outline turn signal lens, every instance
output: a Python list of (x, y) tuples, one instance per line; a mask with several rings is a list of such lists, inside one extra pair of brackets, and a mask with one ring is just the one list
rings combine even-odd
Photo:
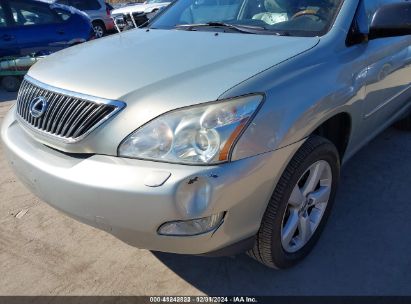
[(223, 212), (207, 217), (185, 221), (177, 221), (169, 222), (165, 223), (159, 227), (158, 232), (160, 235), (179, 236), (185, 236), (196, 235), (209, 232), (217, 228), (222, 222), (225, 213)]

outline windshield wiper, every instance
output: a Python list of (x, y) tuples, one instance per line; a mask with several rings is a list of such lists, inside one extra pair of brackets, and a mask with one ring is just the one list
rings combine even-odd
[(292, 36), (290, 32), (286, 31), (269, 31), (270, 34), (273, 34), (277, 36)]
[(251, 34), (262, 33), (266, 30), (266, 28), (258, 26), (238, 25), (231, 24), (222, 22), (208, 22), (208, 23), (186, 24), (180, 24), (175, 26), (175, 29), (182, 29), (190, 31), (197, 29), (195, 28), (204, 27), (215, 27), (226, 28), (240, 32), (245, 33)]
[(221, 22), (207, 22), (209, 23), (186, 24), (179, 24), (174, 27), (176, 29), (181, 29), (190, 31), (194, 30), (199, 27), (223, 27), (231, 29), (239, 32), (251, 34), (263, 34), (267, 35), (286, 36), (293, 36), (287, 31), (283, 31), (271, 30), (266, 28), (262, 26), (244, 25), (233, 24)]

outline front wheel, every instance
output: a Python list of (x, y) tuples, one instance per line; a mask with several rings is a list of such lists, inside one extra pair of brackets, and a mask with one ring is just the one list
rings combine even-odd
[(323, 229), (331, 211), (339, 180), (340, 168), (339, 155), (335, 147), (330, 141), (318, 136), (311, 136), (300, 148), (289, 163), (279, 181), (273, 193), (264, 215), (253, 249), (248, 252), (250, 256), (265, 265), (272, 268), (287, 268), (292, 266), (308, 255), (317, 241)]

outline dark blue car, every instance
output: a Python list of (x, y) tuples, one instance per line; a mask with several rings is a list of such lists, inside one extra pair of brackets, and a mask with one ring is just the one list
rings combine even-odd
[(89, 18), (82, 12), (67, 6), (32, 0), (0, 0), (0, 57), (9, 56), (45, 55), (76, 44), (90, 40), (94, 37), (94, 32)]

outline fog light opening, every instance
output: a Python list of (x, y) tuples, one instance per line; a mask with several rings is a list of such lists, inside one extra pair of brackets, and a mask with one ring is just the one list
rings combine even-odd
[(167, 222), (161, 225), (158, 229), (158, 234), (162, 235), (171, 236), (192, 236), (206, 233), (214, 230), (218, 228), (222, 223), (226, 212), (220, 212), (220, 213), (212, 215), (208, 217), (183, 221), (175, 221)]

